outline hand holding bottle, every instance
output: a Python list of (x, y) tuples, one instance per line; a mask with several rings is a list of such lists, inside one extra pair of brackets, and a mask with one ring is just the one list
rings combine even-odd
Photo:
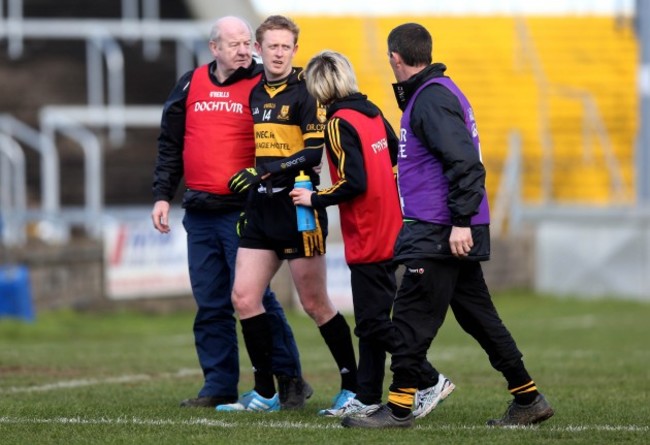
[(311, 200), (311, 196), (314, 192), (311, 190), (303, 188), (295, 188), (289, 192), (289, 196), (292, 198), (293, 204), (297, 206), (300, 205), (307, 207), (312, 207)]

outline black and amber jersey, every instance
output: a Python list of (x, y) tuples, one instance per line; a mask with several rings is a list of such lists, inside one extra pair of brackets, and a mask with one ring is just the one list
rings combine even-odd
[(271, 175), (270, 181), (273, 187), (285, 187), (293, 185), (295, 177), (301, 169), (310, 175), (313, 183), (318, 184), (319, 178), (312, 168), (320, 163), (322, 157), (324, 128), (326, 120), (326, 109), (318, 103), (308, 92), (304, 81), (302, 68), (293, 68), (291, 75), (280, 81), (270, 82), (265, 79), (254, 88), (251, 94), (251, 110), (254, 122), (256, 166), (267, 165)]

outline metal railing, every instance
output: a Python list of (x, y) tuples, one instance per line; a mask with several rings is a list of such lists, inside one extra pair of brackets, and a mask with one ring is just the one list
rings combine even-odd
[(516, 21), (516, 31), (521, 43), (516, 61), (522, 64), (529, 64), (539, 91), (539, 134), (542, 151), (541, 176), (542, 203), (551, 205), (552, 201), (554, 166), (554, 159), (553, 155), (554, 147), (550, 129), (550, 98), (554, 95), (579, 101), (584, 111), (583, 128), (583, 155), (587, 158), (593, 153), (592, 135), (596, 134), (602, 150), (607, 170), (610, 176), (615, 199), (619, 199), (625, 196), (625, 186), (620, 165), (614, 152), (608, 132), (601, 117), (596, 103), (592, 94), (588, 91), (550, 83), (545, 73), (538, 53), (531, 38), (524, 18), (518, 17)]
[(0, 134), (0, 228), (0, 244), (13, 245), (22, 245), (26, 240), (26, 234), (24, 216), (27, 210), (26, 173), (25, 157), (19, 144), (12, 138), (4, 134)]
[[(150, 61), (160, 54), (160, 30), (157, 25), (160, 15), (160, 0), (121, 0), (122, 21), (125, 28), (131, 27), (133, 23), (141, 22), (139, 11), (142, 11), (142, 18), (149, 28), (149, 37), (144, 40), (144, 56)], [(0, 31), (5, 27), (8, 40), (8, 52), (11, 58), (18, 58), (23, 54), (24, 38), (34, 34), (29, 31), (25, 31), (25, 24), (31, 20), (25, 18), (23, 12), (24, 8), (23, 0), (7, 0), (7, 15), (4, 21), (3, 0), (0, 0)]]
[[(51, 145), (43, 144), (41, 132), (31, 127), (12, 116), (8, 114), (0, 114), (0, 134), (10, 138), (23, 144), (39, 153), (41, 160), (41, 172), (40, 177), (41, 181), (41, 214), (46, 215), (50, 215), (58, 213), (60, 209), (59, 202), (59, 160), (57, 151)], [(18, 189), (22, 189), (25, 185), (21, 185)], [(16, 200), (21, 199), (17, 195)]]
[(510, 132), (508, 142), (508, 154), (503, 167), (500, 178), (499, 186), (496, 192), (494, 205), (491, 206), (490, 217), (490, 224), (491, 232), (495, 235), (503, 235), (509, 233), (517, 233), (520, 228), (521, 190), (522, 146), (522, 140), (519, 132), (514, 130)]
[[(87, 104), (79, 106), (45, 106), (39, 111), (40, 129), (34, 129), (7, 114), (0, 115), (0, 166), (2, 177), (0, 197), (1, 211), (7, 236), (19, 243), (24, 241), (24, 227), (19, 224), (31, 219), (47, 221), (65, 231), (65, 225), (81, 223), (90, 235), (96, 237), (100, 235), (103, 206), (103, 190), (102, 147), (98, 138), (89, 128), (108, 128), (111, 146), (118, 146), (124, 143), (126, 127), (159, 127), (162, 106), (125, 105), (125, 60), (120, 42), (143, 41), (143, 55), (147, 60), (159, 56), (161, 42), (165, 40), (175, 42), (177, 77), (201, 63), (210, 60), (207, 43), (210, 24), (187, 20), (159, 20), (159, 0), (142, 0), (142, 18), (138, 18), (140, 0), (122, 0), (122, 19), (36, 19), (23, 17), (23, 0), (7, 0), (6, 18), (3, 7), (4, 1), (0, 0), (0, 40), (7, 39), (7, 52), (12, 59), (22, 57), (25, 39), (75, 40), (86, 41)], [(59, 134), (79, 143), (84, 159), (84, 206), (82, 210), (61, 208), (59, 153), (56, 141)], [(26, 183), (23, 148), (22, 144), (37, 151), (40, 155), (41, 175), (41, 208), (32, 213), (26, 206)]]
[[(46, 106), (41, 109), (40, 116), (40, 125), (42, 132), (42, 143), (46, 145), (50, 144), (56, 152), (55, 136), (58, 132), (76, 141), (80, 146), (84, 155), (84, 184), (85, 204), (81, 219), (87, 232), (92, 236), (98, 238), (101, 234), (101, 228), (104, 204), (104, 176), (102, 160), (102, 149), (98, 137), (87, 128), (110, 128), (116, 125), (122, 125), (130, 127), (158, 127), (160, 123), (161, 106), (96, 106), (92, 107), (78, 106)], [(77, 218), (60, 216), (66, 223), (79, 222)], [(59, 200), (56, 206), (60, 206)]]
[[(121, 48), (112, 37), (104, 35), (97, 35), (86, 39), (86, 43), (87, 63), (86, 62), (88, 85), (87, 92), (88, 98), (87, 102), (89, 106), (100, 106), (106, 103), (110, 106), (121, 106), (125, 104), (124, 69), (124, 57)], [(113, 145), (123, 145), (125, 138), (124, 121), (113, 123), (109, 132), (110, 140)], [(108, 73), (107, 91), (108, 95), (107, 101), (104, 100), (104, 79), (103, 60), (105, 60)]]

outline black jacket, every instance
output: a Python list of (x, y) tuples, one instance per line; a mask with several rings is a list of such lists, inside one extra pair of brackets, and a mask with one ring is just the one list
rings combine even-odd
[[(434, 83), (424, 88), (418, 96), (411, 112), (410, 124), (416, 136), (443, 165), (445, 175), (449, 181), (447, 204), (452, 212), (454, 225), (459, 226), (469, 226), (471, 217), (477, 210), (485, 190), (485, 170), (483, 164), (468, 158), (464, 155), (470, 153), (475, 156), (474, 146), (464, 120), (464, 112), (458, 99), (451, 91), (442, 85)], [(450, 226), (435, 224), (419, 221), (409, 221), (404, 224), (396, 245), (396, 259), (402, 259), (427, 257), (436, 258), (454, 258), (449, 247)], [(405, 81), (393, 85), (398, 105), (403, 111), (417, 89), (430, 78), (444, 76), (446, 65), (439, 63), (434, 63)], [(489, 225), (475, 225), (471, 227), (474, 246), (466, 259), (480, 261), (490, 259), (490, 240)]]
[[(365, 192), (367, 182), (362, 151), (358, 150), (359, 140), (356, 129), (349, 123), (342, 119), (340, 123), (340, 132), (335, 135), (325, 133), (326, 138), (339, 138), (336, 145), (343, 150), (344, 155), (339, 161), (338, 169), (343, 169), (345, 178), (336, 188), (321, 189), (317, 194), (312, 194), (312, 206), (318, 208), (334, 205), (350, 200)], [(360, 93), (356, 93), (336, 101), (328, 106), (327, 114), (328, 122), (339, 109), (349, 109), (357, 111), (369, 117), (375, 117), (382, 114), (379, 108), (366, 98), (368, 97)], [(395, 165), (398, 147), (398, 140), (391, 126), (382, 115), (387, 136), (388, 148), (393, 166)], [(329, 154), (333, 157), (340, 157), (334, 153)]]
[[(171, 201), (175, 195), (184, 173), (183, 158), (183, 149), (185, 129), (186, 102), (194, 69), (181, 76), (167, 98), (163, 108), (161, 123), (161, 129), (158, 139), (158, 153), (154, 173), (152, 191), (154, 201), (162, 200)], [(218, 211), (231, 211), (245, 208), (246, 194), (238, 194), (218, 195), (202, 191), (186, 189), (183, 195), (183, 207), (187, 209)], [(240, 68), (221, 84), (213, 74), (216, 64), (213, 60), (209, 65), (209, 74), (213, 83), (220, 85), (230, 85), (242, 79), (251, 78), (259, 74), (263, 70), (262, 65), (253, 60), (252, 64), (246, 68)]]

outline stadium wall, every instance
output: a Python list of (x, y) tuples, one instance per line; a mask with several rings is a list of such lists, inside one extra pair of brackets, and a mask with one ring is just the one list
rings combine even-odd
[[(5, 265), (18, 264), (28, 267), (31, 302), (36, 313), (45, 310), (67, 309), (86, 310), (113, 310), (123, 308), (131, 308), (159, 312), (181, 309), (194, 309), (194, 302), (189, 291), (169, 294), (162, 296), (145, 292), (139, 297), (116, 299), (108, 295), (106, 284), (106, 274), (105, 251), (102, 243), (85, 240), (75, 240), (64, 246), (32, 245), (27, 248), (14, 248), (2, 251)], [(533, 241), (531, 236), (520, 236), (516, 238), (500, 239), (493, 239), (492, 261), (484, 263), (484, 271), (487, 281), (493, 292), (521, 289), (531, 289), (534, 278), (532, 273), (534, 262)], [(285, 274), (280, 274), (271, 284), (286, 308), (293, 306), (292, 289), (289, 283), (285, 282)], [(352, 308), (348, 296), (343, 294), (338, 296), (337, 304), (344, 308)]]

